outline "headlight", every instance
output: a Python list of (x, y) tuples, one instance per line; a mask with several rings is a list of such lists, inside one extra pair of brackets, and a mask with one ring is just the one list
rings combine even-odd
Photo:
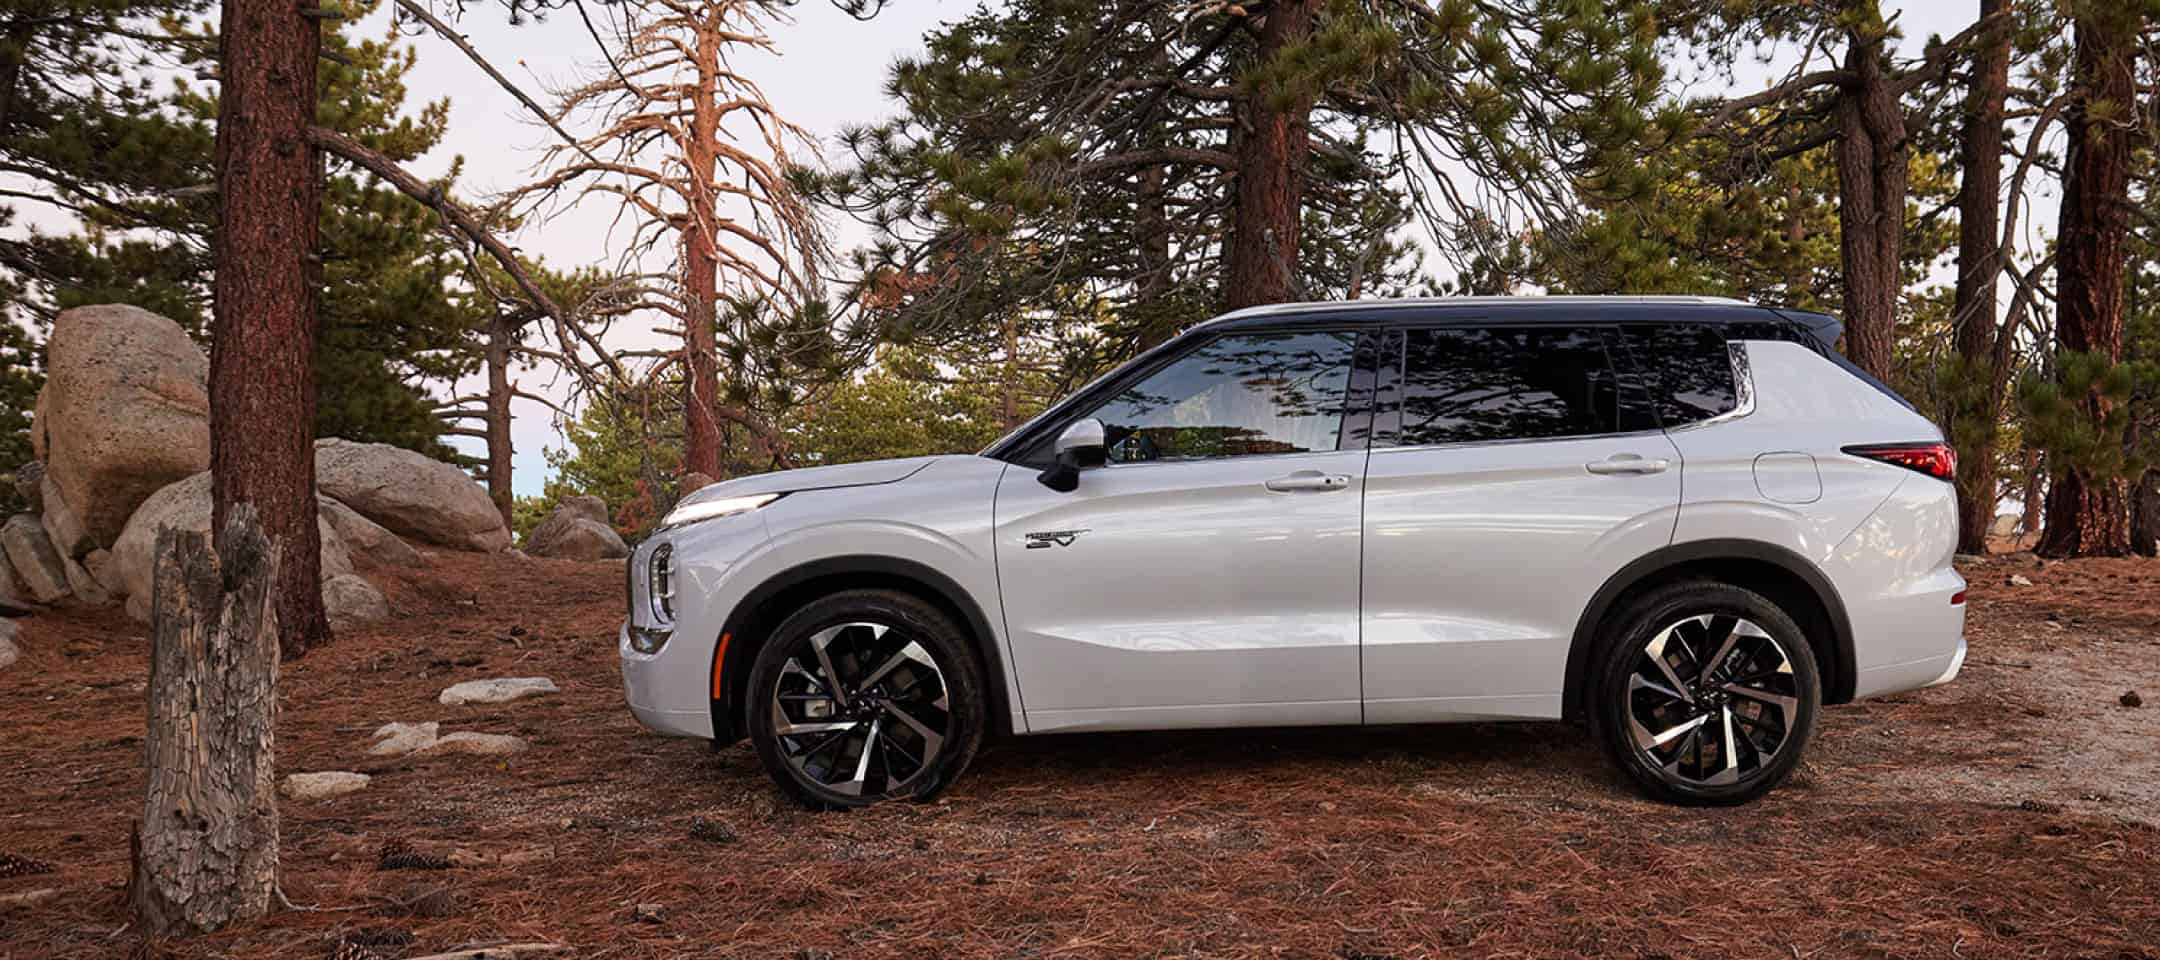
[(784, 496), (779, 492), (752, 495), (688, 502), (678, 505), (663, 520), (661, 526), (667, 528), (742, 513), (762, 507)]

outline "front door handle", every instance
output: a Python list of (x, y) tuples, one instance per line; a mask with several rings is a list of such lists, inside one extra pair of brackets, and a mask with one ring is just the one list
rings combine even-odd
[(1351, 478), (1346, 475), (1328, 474), (1315, 470), (1300, 470), (1284, 476), (1271, 479), (1265, 482), (1266, 489), (1281, 492), (1321, 492), (1345, 489), (1349, 486)]
[(1670, 461), (1664, 458), (1646, 459), (1633, 453), (1621, 453), (1605, 459), (1586, 464), (1586, 468), (1590, 473), (1600, 475), (1642, 475), (1662, 473), (1670, 467)]

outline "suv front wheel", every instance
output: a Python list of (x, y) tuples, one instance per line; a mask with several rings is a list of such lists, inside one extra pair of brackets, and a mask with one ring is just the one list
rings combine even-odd
[(1821, 699), (1818, 671), (1808, 641), (1791, 617), (1758, 593), (1728, 584), (1690, 580), (1653, 589), (1613, 620), (1618, 629), (1604, 649), (1592, 694), (1593, 729), (1613, 760), (1653, 798), (1688, 805), (1726, 805), (1749, 802), (1779, 785), (1796, 767), (1813, 730)]
[(851, 590), (815, 600), (784, 620), (755, 657), (747, 694), (749, 736), (769, 773), (785, 791), (807, 806), (822, 809), (857, 807), (888, 799), (929, 799), (959, 776), (980, 746), (985, 718), (982, 673), (958, 629), (940, 610), (907, 594), (881, 590)]

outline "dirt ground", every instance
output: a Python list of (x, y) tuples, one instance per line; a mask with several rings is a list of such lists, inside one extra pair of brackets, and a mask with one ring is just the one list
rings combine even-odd
[[(781, 802), (749, 751), (644, 735), (622, 707), (613, 649), (620, 567), (437, 554), (415, 574), (377, 572), (398, 616), (284, 668), (278, 748), (281, 771), (359, 770), (375, 777), (369, 789), (333, 801), (283, 804), (283, 888), (303, 909), (194, 941), (141, 945), (122, 903), (130, 822), (140, 815), (146, 634), (116, 612), (51, 614), (22, 621), (23, 660), (0, 674), (0, 852), (50, 862), (55, 871), (1, 880), (0, 913), (0, 957), (327, 958), (342, 938), (390, 959), (501, 941), (554, 941), (587, 958), (1178, 957), (2160, 957), (2160, 562), (2103, 560), (2050, 564), (2005, 557), (1970, 565), (1972, 659), (1955, 685), (1830, 710), (1801, 775), (1762, 803), (1734, 810), (1682, 810), (1640, 800), (1573, 727), (1544, 725), (1052, 737), (994, 742), (941, 802), (814, 816)], [(368, 758), (369, 731), (393, 719), (521, 736), (534, 747), (518, 757)], [(436, 693), (459, 679), (552, 676), (562, 694), (496, 706), (439, 707)], [(450, 859), (447, 870), (378, 870), (386, 841)]]

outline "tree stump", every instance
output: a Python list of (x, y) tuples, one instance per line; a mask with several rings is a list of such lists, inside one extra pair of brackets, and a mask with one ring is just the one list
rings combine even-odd
[(146, 739), (147, 789), (130, 884), (132, 905), (140, 928), (149, 936), (210, 931), (268, 913), (275, 892), (279, 825), (274, 792), (275, 682), (280, 658), (275, 586), (281, 550), (267, 540), (252, 505), (236, 505), (213, 545), (205, 534), (163, 528), (157, 538), (152, 599), (152, 643)]

